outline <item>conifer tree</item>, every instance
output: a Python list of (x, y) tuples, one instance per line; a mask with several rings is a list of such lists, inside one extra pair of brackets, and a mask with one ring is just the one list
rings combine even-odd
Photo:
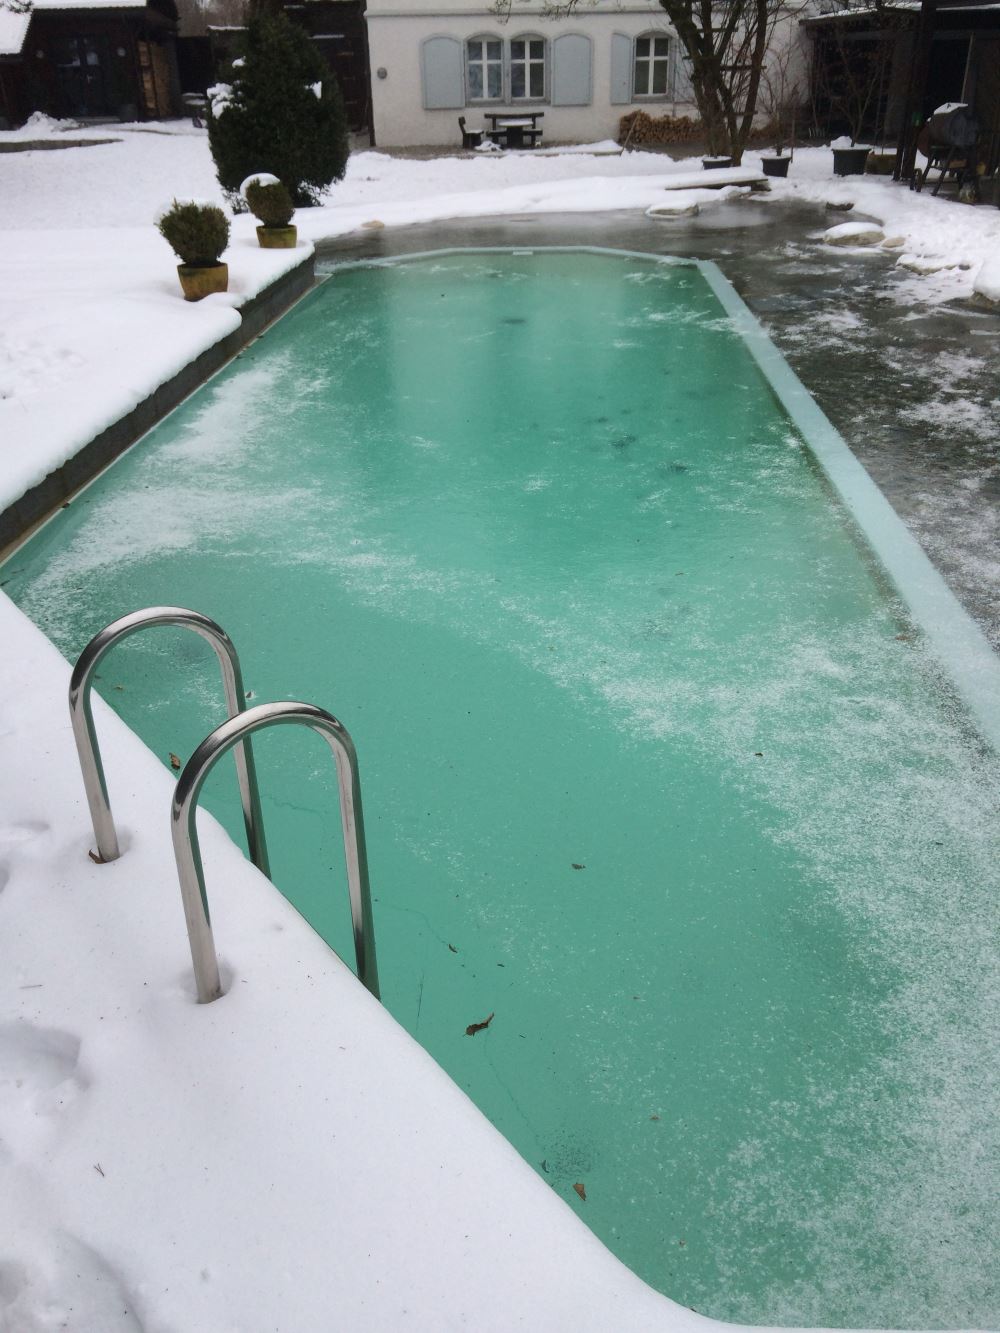
[(278, 177), (288, 188), (297, 207), (317, 204), (329, 184), (343, 177), (349, 153), (345, 112), (339, 86), (306, 33), (280, 12), (272, 12), (259, 5), (250, 11), (240, 59), (234, 61), (231, 84), (222, 84), (211, 90), (211, 107), (208, 119), (209, 141), (220, 183), (235, 206), (242, 207), (238, 194), (240, 184), (255, 172), (268, 172)]

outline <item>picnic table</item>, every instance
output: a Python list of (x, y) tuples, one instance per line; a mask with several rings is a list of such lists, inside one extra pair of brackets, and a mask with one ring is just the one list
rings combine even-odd
[(485, 113), (485, 119), (491, 123), (491, 127), (487, 132), (489, 138), (501, 146), (511, 148), (535, 147), (542, 134), (542, 130), (537, 123), (544, 116), (544, 112), (519, 112), (517, 113)]

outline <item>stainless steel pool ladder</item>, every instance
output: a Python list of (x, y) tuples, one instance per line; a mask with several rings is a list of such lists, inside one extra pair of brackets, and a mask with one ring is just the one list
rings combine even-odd
[(327, 739), (336, 761), (358, 979), (379, 999), (379, 990), (368, 869), (356, 751), (348, 731), (333, 715), (313, 705), (294, 702), (263, 704), (247, 711), (239, 659), (232, 641), (217, 623), (195, 611), (174, 607), (154, 607), (123, 616), (96, 635), (85, 648), (72, 673), (69, 696), (71, 718), (100, 861), (118, 860), (120, 852), (93, 720), (90, 695), (97, 664), (114, 644), (142, 629), (159, 625), (190, 627), (212, 645), (220, 662), (229, 718), (200, 744), (179, 776), (171, 810), (171, 830), (199, 999), (204, 1004), (220, 997), (222, 990), (210, 919), (195, 819), (201, 787), (217, 760), (234, 748), (250, 858), (263, 874), (270, 876), (250, 734), (267, 727), (288, 723), (308, 726)]
[[(230, 719), (245, 711), (246, 703), (240, 663), (234, 644), (220, 625), (201, 613), (180, 607), (159, 606), (140, 610), (115, 620), (91, 639), (74, 666), (69, 689), (69, 709), (100, 861), (109, 862), (119, 858), (120, 851), (92, 714), (91, 689), (97, 666), (111, 647), (141, 630), (161, 626), (175, 626), (190, 629), (209, 642), (216, 653), (221, 669), (227, 709)], [(235, 759), (250, 859), (265, 876), (270, 875), (254, 762), (249, 740), (238, 749)]]
[(196, 811), (201, 788), (216, 762), (231, 748), (247, 743), (251, 733), (277, 725), (300, 724), (318, 732), (328, 743), (336, 761), (358, 979), (379, 999), (379, 991), (373, 922), (357, 758), (351, 736), (336, 717), (316, 706), (299, 702), (278, 702), (258, 705), (220, 725), (198, 746), (179, 776), (171, 808), (171, 829), (200, 1004), (213, 1001), (223, 993), (211, 926), (196, 824)]

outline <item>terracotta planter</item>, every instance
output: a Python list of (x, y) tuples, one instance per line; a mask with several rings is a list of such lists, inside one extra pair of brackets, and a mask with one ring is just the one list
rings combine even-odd
[(178, 273), (185, 301), (197, 301), (210, 294), (228, 291), (228, 265), (224, 263), (217, 263), (213, 265), (178, 265)]
[(764, 174), (771, 177), (787, 177), (790, 160), (790, 156), (762, 156), (761, 161)]
[(262, 225), (258, 225), (256, 229), (259, 245), (263, 248), (295, 248), (297, 241), (297, 229), (295, 225), (290, 225), (281, 227)]
[(835, 175), (842, 176), (864, 174), (870, 149), (866, 147), (833, 148), (833, 170)]

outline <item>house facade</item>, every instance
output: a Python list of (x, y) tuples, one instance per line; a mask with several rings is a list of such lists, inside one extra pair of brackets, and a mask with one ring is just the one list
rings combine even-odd
[(456, 118), (463, 115), (469, 129), (481, 129), (488, 113), (540, 112), (545, 141), (591, 142), (616, 137), (621, 116), (642, 108), (653, 115), (696, 115), (681, 47), (657, 0), (598, 0), (597, 5), (583, 5), (570, 18), (545, 19), (542, 0), (515, 3), (509, 21), (498, 20), (486, 3), (470, 4), (468, 0), (368, 0), (367, 13), (375, 144), (382, 146), (453, 145), (461, 139)]

